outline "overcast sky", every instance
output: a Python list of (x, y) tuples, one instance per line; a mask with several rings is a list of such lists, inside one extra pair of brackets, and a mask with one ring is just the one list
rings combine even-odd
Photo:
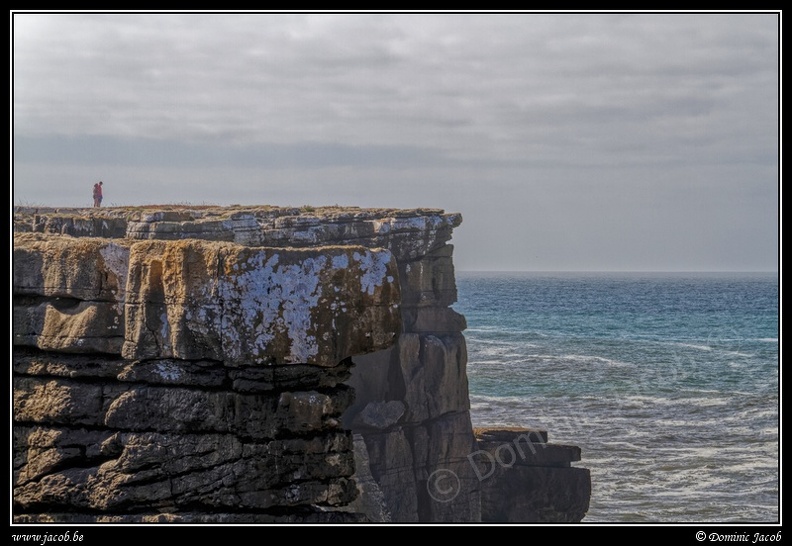
[(196, 204), (351, 205), (365, 207), (435, 207), (462, 214), (464, 221), (454, 234), (456, 267), (463, 270), (777, 270), (779, 247), (779, 13), (478, 14), (45, 14), (12, 12), (13, 205), (90, 206), (92, 183), (104, 180), (106, 206), (185, 203)]

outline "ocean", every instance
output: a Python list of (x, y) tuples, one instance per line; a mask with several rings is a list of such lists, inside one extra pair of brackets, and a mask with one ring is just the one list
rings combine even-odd
[(550, 443), (579, 445), (582, 459), (573, 465), (590, 469), (593, 487), (590, 508), (583, 522), (632, 523), (778, 523), (780, 518), (780, 447), (779, 276), (775, 273), (493, 273), (457, 272), (458, 301), (453, 307), (467, 318), (468, 375), (473, 426), (512, 425), (547, 429)]

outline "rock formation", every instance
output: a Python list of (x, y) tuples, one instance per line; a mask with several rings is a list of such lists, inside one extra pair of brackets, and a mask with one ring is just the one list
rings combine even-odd
[[(485, 480), (470, 454), (494, 453), (493, 434), (476, 437), (471, 426), (466, 372), (465, 319), (450, 307), (457, 300), (450, 239), (462, 216), (433, 209), (286, 208), (282, 207), (160, 207), (19, 211), (14, 218), (13, 316), (14, 418), (14, 520), (20, 522), (59, 521), (297, 522), (320, 521), (468, 522), (505, 520), (578, 521), (589, 506), (586, 469), (563, 468), (568, 473), (555, 478), (560, 462), (579, 460), (567, 447), (531, 470), (511, 468), (507, 479), (501, 467)], [(498, 504), (498, 487), (520, 489), (523, 484), (546, 509), (529, 500), (511, 511)]]
[(490, 522), (532, 522), (541, 523), (580, 522), (588, 510), (591, 491), (591, 482), (589, 469), (572, 467), (571, 463), (581, 460), (581, 449), (576, 446), (549, 444), (547, 431), (522, 428), (490, 428), (475, 430), (479, 449), (468, 457), (482, 485), (481, 494), (482, 520)]

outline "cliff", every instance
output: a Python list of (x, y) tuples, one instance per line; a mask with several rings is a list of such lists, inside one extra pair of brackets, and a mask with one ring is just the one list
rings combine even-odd
[[(470, 421), (463, 318), (450, 307), (457, 300), (450, 239), (462, 216), (432, 209), (283, 208), (281, 207), (162, 207), (20, 211), (15, 216), (13, 283), (14, 521), (61, 521), (298, 522), (309, 521), (579, 521), (585, 514), (591, 487), (587, 470), (569, 467), (575, 456), (532, 457), (532, 471), (501, 464), (484, 478), (473, 456), (488, 453), (500, 455), (506, 439), (473, 431)], [(531, 497), (520, 507), (504, 512), (498, 490), (510, 483), (515, 494)], [(538, 512), (532, 498), (553, 508)]]

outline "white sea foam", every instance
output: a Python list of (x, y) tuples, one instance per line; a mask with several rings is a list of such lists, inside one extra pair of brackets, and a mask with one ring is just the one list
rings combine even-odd
[(751, 358), (756, 356), (755, 354), (751, 353), (741, 352), (743, 351), (722, 350), (721, 354), (729, 356), (734, 356), (742, 358)]
[(575, 362), (595, 363), (604, 364), (608, 366), (627, 367), (635, 366), (634, 364), (614, 359), (593, 355), (564, 354), (557, 357), (556, 358), (564, 360), (569, 360)]
[(688, 343), (678, 342), (674, 342), (673, 345), (705, 351), (712, 351), (714, 348), (708, 345), (704, 345)]
[(702, 407), (716, 407), (731, 406), (733, 403), (732, 399), (723, 397), (724, 398), (690, 398), (685, 400), (685, 403), (691, 406)]

